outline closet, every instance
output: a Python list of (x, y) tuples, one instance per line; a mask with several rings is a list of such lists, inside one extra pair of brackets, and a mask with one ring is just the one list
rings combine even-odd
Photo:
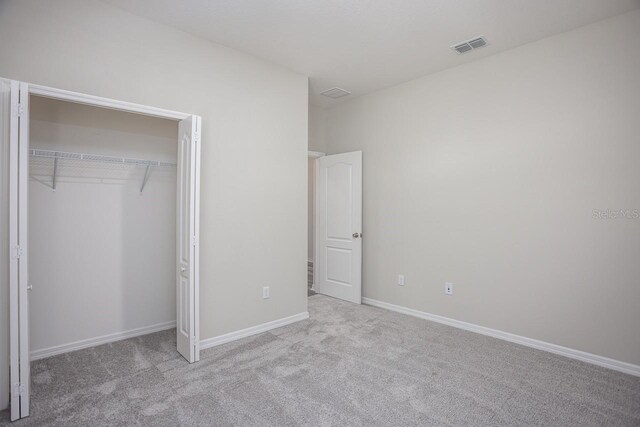
[(175, 279), (177, 122), (169, 120), (35, 96), (30, 97), (29, 189), (29, 215), (30, 351), (32, 360), (130, 336), (175, 327), (176, 300)]
[(6, 201), (0, 213), (3, 246), (10, 250), (1, 252), (3, 265), (7, 265), (9, 336), (8, 356), (0, 347), (0, 356), (9, 362), (9, 391), (12, 421), (29, 415), (31, 375), (30, 361), (175, 327), (177, 351), (190, 363), (199, 361), (199, 192), (201, 120), (200, 116), (0, 78), (1, 199)]

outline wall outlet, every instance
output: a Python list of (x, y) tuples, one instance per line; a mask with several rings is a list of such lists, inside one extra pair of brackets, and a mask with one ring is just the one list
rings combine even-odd
[(398, 275), (398, 285), (400, 286), (404, 286), (405, 284), (405, 276), (403, 275)]
[(452, 295), (453, 293), (453, 284), (448, 282), (446, 283), (445, 284), (445, 294), (448, 295)]
[(263, 287), (263, 299), (266, 299), (270, 298), (270, 288), (268, 287)]

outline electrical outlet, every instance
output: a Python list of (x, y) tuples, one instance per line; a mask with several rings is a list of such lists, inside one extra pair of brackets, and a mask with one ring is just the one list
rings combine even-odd
[(448, 295), (452, 295), (453, 293), (453, 284), (448, 282), (446, 283), (445, 284), (445, 294)]
[(403, 275), (398, 275), (398, 285), (400, 286), (404, 286), (405, 284), (405, 276)]
[(263, 287), (263, 299), (266, 299), (270, 298), (270, 288), (268, 287)]

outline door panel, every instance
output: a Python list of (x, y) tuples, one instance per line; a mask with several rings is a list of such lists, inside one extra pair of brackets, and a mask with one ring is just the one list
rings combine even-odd
[(359, 151), (322, 157), (318, 159), (316, 188), (317, 202), (316, 208), (317, 216), (316, 249), (318, 269), (317, 274), (317, 292), (356, 303), (361, 304), (362, 223), (362, 153)]
[(19, 230), (18, 234), (21, 253), (19, 260), (19, 283), (20, 351), (20, 380), (21, 388), (20, 393), (21, 397), (20, 404), (21, 418), (29, 416), (30, 410), (30, 347), (29, 343), (28, 278), (28, 215), (29, 145), (29, 92), (27, 83), (20, 83), (20, 102), (19, 145), (19, 209), (18, 218)]
[[(12, 421), (20, 418), (20, 355), (19, 294), (18, 276), (19, 264), (16, 251), (18, 245), (18, 170), (19, 166), (18, 147), (18, 122), (19, 82), (9, 82), (10, 109), (9, 130), (9, 244), (10, 251), (9, 278), (10, 287), (9, 291), (10, 337), (10, 408)], [(3, 97), (5, 92), (3, 86)]]
[(200, 118), (195, 115), (181, 121), (179, 125), (179, 131), (177, 173), (178, 178), (177, 189), (178, 206), (177, 211), (177, 270), (176, 291), (177, 347), (180, 354), (191, 363), (199, 361), (199, 337), (197, 326), (198, 312), (196, 263), (198, 247), (197, 219), (198, 215), (197, 203), (198, 189), (196, 188), (199, 163), (198, 159), (199, 131)]
[(28, 310), (28, 250), (27, 246), (28, 216), (28, 136), (29, 126), (28, 113), (29, 101), (28, 84), (13, 81), (1, 81), (3, 97), (7, 95), (6, 88), (10, 84), (9, 157), (9, 247), (10, 252), (9, 269), (10, 373), (11, 419), (15, 420), (29, 416), (30, 370)]
[(348, 285), (352, 283), (351, 267), (352, 261), (352, 250), (348, 250), (340, 248), (331, 247), (327, 247), (327, 281), (337, 283)]
[(326, 167), (325, 171), (326, 181), (326, 195), (327, 211), (332, 214), (328, 217), (327, 228), (327, 237), (337, 240), (350, 241), (353, 232), (352, 229), (352, 191), (351, 178), (353, 171), (353, 165), (344, 163), (337, 163)]

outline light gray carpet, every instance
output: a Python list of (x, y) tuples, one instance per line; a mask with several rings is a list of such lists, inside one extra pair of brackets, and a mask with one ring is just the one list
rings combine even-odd
[[(116, 425), (316, 426), (489, 425), (592, 426), (615, 425), (640, 425), (640, 379), (569, 359), (430, 322), (366, 306), (359, 306), (318, 295), (308, 298), (311, 319), (202, 352), (202, 362), (189, 366), (175, 351), (174, 331), (159, 333), (33, 362), (32, 417), (13, 424), (17, 426), (36, 425), (85, 426)], [(6, 423), (8, 413), (3, 412), (0, 424)]]

